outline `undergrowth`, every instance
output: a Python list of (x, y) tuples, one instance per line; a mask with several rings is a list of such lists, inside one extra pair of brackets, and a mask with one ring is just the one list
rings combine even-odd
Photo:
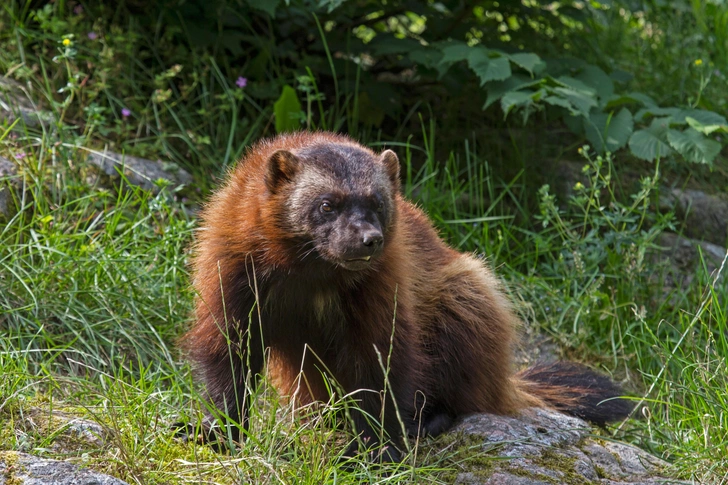
[[(37, 125), (4, 121), (0, 128), (0, 154), (18, 166), (19, 175), (0, 182), (12, 195), (9, 214), (0, 221), (0, 449), (69, 458), (136, 483), (178, 483), (197, 481), (228, 483), (436, 483), (465, 464), (437, 441), (417, 442), (403, 464), (381, 466), (362, 460), (342, 466), (341, 455), (351, 437), (331, 426), (345, 403), (337, 401), (295, 412), (268, 385), (258, 388), (249, 437), (235, 454), (218, 454), (209, 447), (177, 440), (171, 426), (180, 419), (198, 423), (206, 407), (175, 344), (189, 322), (192, 298), (186, 266), (195, 227), (194, 211), (209, 186), (271, 122), (270, 113), (253, 102), (211, 59), (195, 54), (183, 83), (173, 62), (185, 52), (166, 53), (168, 38), (149, 38), (135, 26), (93, 25), (109, 33), (100, 40), (72, 37), (73, 53), (62, 42), (72, 20), (47, 18), (43, 28), (17, 27), (13, 38), (0, 28), (0, 44), (16, 47), (0, 51), (0, 72), (20, 71), (33, 100), (48, 110), (50, 121)], [(728, 267), (713, 273), (698, 270), (688, 286), (667, 283), (668, 266), (660, 256), (660, 232), (681, 229), (672, 216), (656, 210), (665, 164), (656, 162), (636, 186), (624, 185), (618, 176), (620, 160), (581, 149), (582, 178), (566, 197), (547, 186), (535, 191), (531, 173), (517, 170), (512, 178), (501, 179), (492, 166), (528, 167), (541, 149), (530, 144), (508, 153), (487, 151), (476, 137), (463, 136), (459, 148), (444, 154), (437, 150), (437, 115), (424, 113), (416, 140), (403, 136), (384, 142), (375, 132), (362, 133), (374, 149), (393, 147), (403, 161), (404, 193), (428, 213), (445, 239), (460, 250), (481, 253), (504, 279), (527, 327), (547, 333), (565, 357), (586, 362), (621, 382), (639, 405), (634, 419), (609, 430), (616, 438), (633, 442), (670, 461), (675, 475), (709, 484), (728, 481)], [(106, 145), (130, 154), (169, 159), (195, 172), (195, 184), (179, 188), (160, 183), (153, 194), (125, 182), (111, 188), (93, 181), (86, 159), (89, 151)], [(70, 447), (38, 417), (60, 411), (99, 423), (105, 439), (81, 441)], [(104, 77), (123, 79), (124, 92), (115, 94), (101, 83), (84, 91), (84, 68)], [(311, 85), (311, 107), (318, 109), (320, 99)], [(151, 70), (148, 63), (163, 58), (170, 63)], [(54, 84), (70, 79), (67, 89), (59, 93)], [(143, 42), (149, 58), (134, 57)], [(345, 126), (345, 114), (331, 125)]]

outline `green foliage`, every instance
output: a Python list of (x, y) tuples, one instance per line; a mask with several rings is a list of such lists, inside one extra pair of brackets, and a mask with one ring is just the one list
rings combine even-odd
[(301, 128), (301, 124), (300, 118), (302, 114), (300, 101), (299, 101), (295, 90), (290, 85), (285, 85), (279, 98), (274, 104), (274, 111), (276, 123), (276, 132), (279, 133), (295, 131)]
[(690, 3), (695, 21), (702, 35), (706, 37), (710, 52), (711, 57), (716, 60), (724, 71), (728, 68), (728, 6), (725, 2), (718, 0), (691, 0)]
[(687, 130), (681, 131), (672, 129), (667, 132), (667, 139), (672, 147), (689, 161), (697, 163), (710, 163), (721, 150), (721, 144), (715, 141), (706, 138), (698, 131), (689, 127)]
[[(257, 389), (248, 439), (227, 456), (195, 442), (184, 443), (175, 436), (172, 424), (181, 420), (200, 424), (207, 400), (194, 389), (191, 373), (175, 344), (189, 324), (192, 300), (186, 268), (195, 224), (185, 200), (164, 186), (157, 195), (124, 183), (112, 190), (90, 184), (83, 163), (87, 153), (83, 147), (66, 148), (74, 134), (69, 130), (40, 134), (41, 146), (34, 146), (29, 138), (0, 136), (0, 152), (19, 162), (20, 175), (12, 181), (23, 180), (26, 189), (10, 200), (12, 217), (0, 220), (0, 407), (0, 449), (36, 453), (47, 457), (83, 459), (84, 464), (130, 482), (161, 483), (213, 482), (218, 483), (264, 483), (272, 479), (298, 483), (433, 483), (452, 460), (451, 452), (439, 448), (423, 449), (416, 443), (404, 463), (379, 466), (363, 456), (344, 463), (340, 458), (351, 437), (339, 429), (340, 416), (351, 400), (333, 399), (331, 403), (301, 407), (282, 401), (267, 383)], [(104, 440), (79, 441), (68, 429), (67, 421), (54, 421), (55, 415), (89, 420), (101, 425)]]
[[(645, 160), (651, 160), (659, 156), (669, 155), (674, 150), (687, 160), (696, 163), (711, 164), (722, 148), (721, 144), (705, 136), (721, 130), (725, 132), (728, 128), (725, 117), (709, 111), (692, 109), (668, 109), (656, 108), (645, 108), (637, 112), (636, 117), (643, 120), (653, 117), (649, 128), (634, 132), (629, 141), (633, 154)], [(674, 129), (683, 126), (683, 130)]]
[(629, 143), (633, 154), (639, 158), (646, 160), (665, 157), (671, 154), (672, 150), (667, 139), (668, 128), (666, 120), (659, 118), (652, 119), (651, 125), (647, 128), (635, 131), (630, 138)]
[[(0, 352), (11, 352), (17, 349), (35, 349), (32, 360), (49, 368), (66, 365), (69, 360), (90, 360), (94, 365), (112, 358), (147, 364), (173, 365), (173, 353), (159, 335), (175, 335), (181, 328), (178, 315), (189, 314), (188, 288), (184, 280), (186, 250), (192, 233), (192, 223), (178, 205), (172, 206), (169, 193), (165, 191), (154, 197), (138, 189), (117, 196), (106, 190), (91, 190), (72, 173), (53, 170), (42, 157), (34, 175), (30, 164), (24, 166), (28, 182), (34, 187), (29, 199), (18, 201), (18, 212), (0, 232), (0, 270), (3, 289), (0, 302), (3, 337), (0, 341)], [(55, 175), (64, 182), (61, 190), (48, 190), (42, 182)], [(66, 153), (76, 158), (82, 152)]]
[[(713, 1), (643, 2), (497, 2), (256, 1), (82, 2), (20, 2), (12, 0), (0, 10), (0, 74), (16, 79), (46, 114), (47, 123), (34, 127), (0, 121), (0, 155), (20, 163), (11, 217), (0, 221), (0, 439), (2, 447), (56, 456), (54, 437), (25, 419), (35, 409), (59, 408), (101, 422), (112, 435), (107, 447), (65, 451), (127, 480), (140, 483), (243, 482), (430, 483), (464, 467), (460, 457), (440, 456), (445, 445), (417, 442), (404, 465), (379, 467), (363, 459), (348, 470), (338, 460), (348, 438), (331, 425), (344, 402), (295, 412), (267, 388), (259, 388), (250, 437), (233, 456), (217, 454), (207, 447), (176, 442), (169, 426), (181, 417), (196, 422), (205, 406), (174, 343), (188, 323), (191, 301), (186, 263), (194, 225), (189, 209), (253, 140), (295, 127), (345, 131), (374, 147), (394, 147), (403, 159), (404, 191), (434, 219), (444, 237), (456, 248), (485, 254), (503, 278), (527, 325), (547, 332), (567, 356), (612, 372), (641, 403), (642, 420), (630, 421), (614, 433), (670, 460), (680, 476), (702, 482), (725, 482), (727, 433), (726, 330), (728, 291), (724, 278), (698, 271), (689, 287), (664, 285), (655, 236), (675, 222), (655, 209), (664, 168), (684, 170), (694, 184), (703, 177), (721, 181), (725, 171), (719, 151), (727, 137), (723, 5)], [(90, 186), (86, 152), (106, 146), (129, 154), (172, 160), (196, 173), (195, 183), (178, 193), (165, 186), (157, 196), (124, 184), (114, 190)], [(540, 184), (539, 173), (552, 170), (544, 154), (571, 157), (586, 141), (584, 179), (564, 201)], [(625, 182), (627, 169), (643, 171), (653, 172), (634, 184)], [(628, 153), (654, 164), (629, 164)], [(510, 125), (516, 117), (527, 124), (526, 131)], [(497, 167), (513, 169), (505, 182)]]
[(672, 227), (671, 216), (656, 216), (650, 209), (650, 198), (657, 189), (660, 176), (658, 165), (652, 177), (643, 177), (640, 181), (640, 190), (631, 196), (629, 202), (619, 201), (615, 195), (614, 178), (617, 173), (611, 156), (592, 155), (586, 146), (580, 150), (587, 162), (582, 171), (586, 181), (577, 183), (573, 194), (568, 201), (568, 211), (559, 207), (547, 185), (540, 189), (540, 213), (537, 217), (545, 229), (533, 235), (545, 260), (538, 273), (548, 278), (568, 278), (568, 290), (564, 297), (564, 311), (555, 330), (555, 334), (567, 339), (570, 346), (577, 346), (585, 341), (592, 347), (609, 354), (617, 347), (620, 355), (628, 355), (627, 333), (633, 331), (620, 328), (619, 321), (631, 320), (631, 310), (627, 304), (614, 312), (612, 323), (589, 325), (587, 315), (581, 315), (586, 306), (602, 306), (612, 299), (622, 302), (633, 302), (640, 298), (649, 298), (649, 278), (652, 270), (646, 263), (648, 249), (655, 245), (657, 236), (664, 230)]
[[(696, 66), (697, 59), (677, 57), (698, 85), (695, 93), (663, 102), (636, 80), (650, 64), (615, 67), (618, 52), (609, 45), (614, 35), (636, 44), (649, 40), (658, 52), (666, 38), (647, 18), (672, 22), (668, 7), (579, 1), (483, 2), (388, 2), (343, 0), (334, 2), (197, 0), (142, 4), (115, 10), (101, 2), (88, 2), (77, 13), (64, 3), (49, 3), (41, 8), (9, 8), (2, 23), (17, 30), (3, 45), (0, 62), (16, 79), (28, 79), (32, 71), (43, 70), (54, 106), (68, 122), (101, 128), (104, 143), (128, 144), (128, 133), (151, 129), (156, 143), (192, 172), (200, 169), (183, 154), (190, 147), (197, 151), (195, 159), (213, 160), (215, 146), (228, 146), (222, 165), (227, 165), (236, 154), (232, 150), (249, 139), (298, 128), (303, 120), (308, 128), (341, 130), (364, 138), (373, 133), (392, 138), (400, 132), (399, 120), (425, 104), (448, 117), (448, 133), (471, 129), (483, 134), (514, 117), (532, 125), (562, 123), (580, 140), (586, 139), (597, 152), (626, 150), (647, 161), (666, 156), (712, 165), (725, 140), (725, 120), (715, 113), (722, 97), (709, 90), (721, 80), (708, 64)], [(720, 44), (723, 7), (708, 1), (678, 1), (678, 11), (694, 18), (704, 37)], [(672, 114), (693, 109), (717, 119), (691, 132), (685, 119)], [(176, 93), (196, 105), (186, 113), (178, 113), (180, 105), (169, 102)], [(653, 118), (659, 117), (680, 134), (654, 129)], [(209, 133), (197, 138), (198, 128), (217, 124), (233, 130), (202, 130)], [(35, 56), (51, 58), (63, 69), (50, 69)], [(172, 137), (168, 127), (195, 126)], [(148, 43), (139, 32), (158, 32)], [(244, 77), (248, 84), (237, 88), (233, 80)], [(143, 155), (144, 147), (137, 146), (128, 151)], [(132, 117), (121, 116), (121, 109), (130, 109)], [(189, 57), (188, 48), (203, 54)], [(22, 38), (23, 51), (13, 45)]]
[(606, 151), (610, 152), (614, 152), (626, 145), (633, 131), (633, 118), (631, 112), (623, 107), (619, 112), (608, 115), (601, 113), (593, 113), (588, 120), (585, 120), (584, 127), (587, 138), (598, 153), (602, 153)]

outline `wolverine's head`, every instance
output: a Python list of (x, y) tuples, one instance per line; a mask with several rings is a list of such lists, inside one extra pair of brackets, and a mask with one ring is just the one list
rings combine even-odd
[(395, 213), (395, 196), (399, 188), (399, 162), (395, 153), (388, 149), (378, 155), (355, 145), (327, 142), (292, 151), (278, 149), (269, 159), (266, 180), (267, 189), (272, 195), (283, 199), (283, 212), (279, 213), (278, 221), (287, 232), (303, 241), (297, 251), (297, 257), (302, 260), (317, 258), (350, 271), (358, 271), (368, 268), (382, 252), (387, 242)]

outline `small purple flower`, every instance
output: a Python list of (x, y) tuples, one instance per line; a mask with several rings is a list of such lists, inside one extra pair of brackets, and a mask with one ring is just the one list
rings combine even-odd
[(83, 6), (79, 4), (80, 5), (75, 6), (73, 10), (76, 15), (78, 15), (82, 14), (83, 10)]
[(14, 156), (17, 160), (21, 160), (26, 157), (26, 153), (24, 152), (20, 152), (14, 155)]
[(238, 87), (242, 89), (242, 88), (246, 87), (247, 83), (247, 78), (240, 76), (236, 81), (235, 83)]
[(131, 111), (127, 108), (122, 108), (121, 113), (124, 118), (126, 118), (130, 116), (131, 115)]
[(96, 40), (98, 36), (95, 32), (91, 31), (90, 33), (89, 31), (87, 35), (90, 40)]

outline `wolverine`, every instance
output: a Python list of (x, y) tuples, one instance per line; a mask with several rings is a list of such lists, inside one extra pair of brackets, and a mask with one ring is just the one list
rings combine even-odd
[[(249, 406), (246, 383), (266, 370), (280, 392), (292, 395), (301, 403), (329, 400), (328, 378), (358, 402), (350, 417), (363, 443), (382, 445), (381, 460), (401, 461), (404, 434), (434, 436), (448, 429), (459, 416), (481, 412), (511, 415), (531, 406), (551, 408), (600, 424), (626, 417), (632, 409), (614, 382), (573, 362), (541, 364), (515, 373), (513, 359), (518, 321), (498, 279), (481, 259), (451, 248), (441, 239), (425, 214), (400, 194), (400, 162), (392, 149), (377, 153), (344, 136), (325, 132), (301, 132), (264, 140), (251, 147), (201, 213), (193, 264), (193, 285), (197, 295), (195, 320), (182, 343), (209, 400), (227, 419), (247, 429)], [(371, 417), (379, 418), (388, 438), (381, 444)]]

